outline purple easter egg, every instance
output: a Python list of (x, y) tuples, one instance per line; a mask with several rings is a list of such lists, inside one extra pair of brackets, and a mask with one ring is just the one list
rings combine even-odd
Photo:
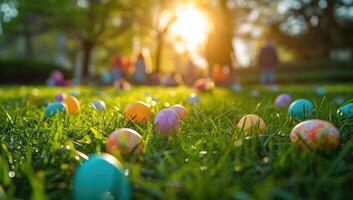
[(180, 126), (178, 118), (176, 113), (171, 109), (167, 108), (160, 111), (157, 115), (154, 121), (154, 125), (157, 131), (167, 136), (169, 136), (173, 134), (174, 132), (178, 130)]
[(290, 95), (286, 93), (284, 93), (279, 95), (278, 95), (275, 101), (275, 105), (278, 107), (283, 107), (289, 105), (291, 103), (292, 99)]
[(67, 94), (65, 93), (58, 93), (55, 97), (56, 100), (60, 102), (64, 100), (67, 96)]

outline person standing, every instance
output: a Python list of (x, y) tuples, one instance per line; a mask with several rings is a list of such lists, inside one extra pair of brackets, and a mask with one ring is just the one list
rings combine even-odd
[(147, 78), (146, 67), (146, 63), (144, 57), (142, 53), (139, 53), (137, 60), (136, 59), (134, 66), (135, 64), (135, 70), (133, 75), (134, 81), (138, 84), (147, 84)]
[(270, 39), (267, 39), (267, 42), (260, 50), (258, 58), (258, 62), (260, 69), (260, 84), (267, 84), (274, 85), (275, 83), (275, 69), (278, 63), (278, 57), (276, 49), (271, 43)]

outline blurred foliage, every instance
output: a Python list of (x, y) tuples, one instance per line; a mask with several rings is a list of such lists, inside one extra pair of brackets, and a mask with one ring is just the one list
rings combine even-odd
[(34, 84), (43, 84), (48, 78), (53, 70), (57, 70), (60, 69), (64, 74), (65, 78), (72, 78), (72, 71), (64, 68), (60, 66), (53, 64), (27, 58), (16, 58), (14, 59), (0, 60), (0, 83), (5, 83), (9, 84), (11, 83)]

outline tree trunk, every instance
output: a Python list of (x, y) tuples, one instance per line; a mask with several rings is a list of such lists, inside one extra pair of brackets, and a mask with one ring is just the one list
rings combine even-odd
[(160, 72), (161, 58), (162, 54), (162, 50), (164, 43), (163, 38), (163, 34), (159, 34), (157, 37), (157, 41), (156, 56), (156, 67), (155, 71), (158, 75)]
[(82, 60), (83, 58), (82, 66), (83, 64), (82, 71), (83, 69), (82, 77), (82, 81), (85, 82), (89, 80), (89, 69), (91, 62), (92, 51), (94, 47), (94, 45), (92, 43), (88, 42), (84, 42), (82, 46), (83, 50), (83, 55)]
[(32, 35), (27, 29), (25, 33), (24, 37), (25, 35), (25, 41), (26, 51), (25, 55), (29, 58), (32, 58), (34, 55), (33, 44), (32, 39)]

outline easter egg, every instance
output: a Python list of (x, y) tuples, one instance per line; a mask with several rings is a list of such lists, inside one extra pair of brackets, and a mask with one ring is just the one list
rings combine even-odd
[(292, 117), (297, 120), (304, 119), (310, 117), (311, 114), (314, 109), (314, 105), (309, 100), (305, 99), (299, 99), (293, 102), (292, 102), (288, 109), (288, 115)]
[(91, 104), (92, 107), (98, 111), (101, 111), (106, 109), (106, 105), (104, 101), (93, 101)]
[(78, 90), (75, 90), (71, 91), (70, 95), (76, 97), (78, 97), (80, 93), (80, 91)]
[(214, 82), (210, 79), (198, 79), (193, 85), (193, 89), (194, 89), (200, 92), (206, 92), (212, 90), (214, 87)]
[(336, 96), (338, 97), (335, 97), (334, 102), (337, 104), (335, 105), (340, 105), (344, 103), (345, 101), (346, 100), (342, 97), (340, 96)]
[(293, 143), (301, 147), (307, 146), (313, 149), (326, 150), (333, 149), (337, 147), (340, 143), (340, 135), (338, 129), (332, 124), (326, 121), (315, 119), (311, 120), (307, 120), (300, 123), (296, 125), (293, 129), (290, 134), (290, 138)]
[(265, 131), (266, 127), (265, 123), (262, 118), (259, 117), (259, 116), (252, 114), (248, 114), (250, 115), (246, 115), (239, 120), (237, 127), (243, 130), (244, 130), (245, 134), (248, 135), (252, 132), (250, 131), (256, 131), (260, 134), (263, 134)]
[(341, 117), (348, 118), (353, 118), (353, 103), (348, 103), (337, 110), (337, 114)]
[(58, 93), (55, 97), (56, 100), (60, 102), (64, 100), (67, 96), (66, 93)]
[(177, 115), (173, 110), (168, 108), (169, 109), (164, 109), (159, 112), (156, 117), (154, 121), (154, 126), (157, 131), (158, 132), (168, 136), (172, 134), (178, 130), (180, 125), (179, 122)]
[(241, 92), (242, 88), (240, 84), (238, 83), (236, 83), (232, 85), (232, 91), (237, 93)]
[(131, 103), (125, 108), (124, 113), (125, 122), (126, 121), (131, 121), (138, 124), (142, 123), (146, 123), (150, 120), (152, 116), (152, 112), (148, 105), (143, 102), (139, 101)]
[(48, 117), (55, 116), (57, 113), (62, 112), (66, 112), (67, 110), (66, 105), (60, 102), (56, 102), (49, 104), (45, 110), (45, 116)]
[(121, 153), (122, 155), (126, 154), (130, 154), (139, 155), (143, 150), (144, 146), (143, 142), (142, 137), (139, 133), (132, 129), (126, 128), (122, 128), (117, 130), (116, 130), (110, 134), (110, 135), (107, 142), (106, 147), (107, 152), (112, 154), (115, 155)]
[(326, 94), (326, 90), (325, 87), (321, 86), (319, 86), (315, 88), (316, 95), (317, 94), (321, 96), (325, 95)]
[(189, 99), (187, 99), (189, 103), (194, 104), (196, 104), (200, 102), (200, 97), (198, 96), (194, 93), (193, 93), (187, 98)]
[(78, 114), (80, 111), (80, 106), (79, 102), (76, 97), (72, 96), (69, 96), (63, 100), (63, 103), (66, 104), (68, 111), (68, 113), (72, 115), (74, 114)]
[(187, 109), (183, 106), (179, 104), (175, 104), (177, 105), (173, 105), (173, 106), (169, 108), (175, 112), (179, 120), (180, 120), (184, 119), (187, 115), (188, 113)]
[(260, 96), (260, 92), (257, 90), (252, 90), (251, 92), (251, 96), (254, 97), (259, 97)]
[(113, 199), (126, 200), (131, 199), (131, 189), (128, 180), (124, 174), (124, 170), (121, 164), (116, 158), (109, 154), (97, 154), (89, 156), (89, 159), (82, 162), (75, 172), (73, 180), (73, 193), (74, 199), (79, 200)]
[(286, 93), (278, 95), (275, 101), (275, 105), (278, 107), (282, 107), (286, 106), (290, 104), (292, 100), (290, 95)]

